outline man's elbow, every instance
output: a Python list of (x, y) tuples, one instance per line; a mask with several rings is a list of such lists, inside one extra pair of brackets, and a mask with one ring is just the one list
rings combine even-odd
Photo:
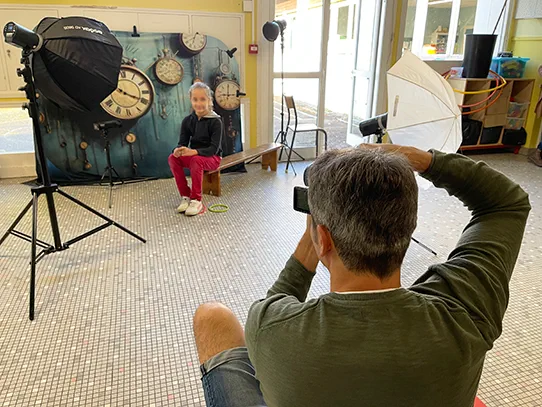
[(519, 195), (518, 202), (518, 208), (525, 211), (528, 214), (532, 208), (530, 203), (529, 194), (522, 188), (518, 185), (518, 187), (521, 191)]
[(509, 196), (511, 195), (515, 198), (509, 200), (508, 208), (515, 211), (525, 212), (527, 214), (531, 211), (531, 206), (529, 198), (529, 195), (519, 184), (515, 183), (510, 189), (505, 189), (506, 192), (502, 191)]

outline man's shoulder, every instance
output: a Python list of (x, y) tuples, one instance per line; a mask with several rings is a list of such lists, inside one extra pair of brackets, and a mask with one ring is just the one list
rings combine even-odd
[(310, 313), (315, 311), (322, 303), (322, 299), (326, 296), (322, 296), (302, 302), (298, 301), (294, 296), (279, 293), (268, 297), (266, 299), (254, 302), (249, 310), (247, 322), (256, 319), (255, 323), (259, 330), (268, 329), (274, 327), (279, 327), (280, 325), (298, 321), (303, 318), (310, 318)]

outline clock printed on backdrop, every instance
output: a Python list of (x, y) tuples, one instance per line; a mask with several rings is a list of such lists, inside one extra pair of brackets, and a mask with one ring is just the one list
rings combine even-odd
[(157, 60), (154, 66), (154, 70), (157, 80), (163, 84), (172, 86), (177, 84), (181, 82), (183, 78), (184, 74), (184, 69), (182, 65), (174, 56), (170, 56), (168, 50), (164, 48), (163, 54), (165, 55)]
[(230, 75), (232, 73), (232, 69), (230, 65), (230, 64), (225, 63), (221, 63), (219, 67), (220, 70), (222, 74), (226, 75)]
[(240, 91), (240, 86), (236, 81), (229, 79), (225, 79), (218, 82), (215, 89), (215, 98), (218, 105), (222, 109), (230, 111), (238, 109), (240, 105), (240, 99), (238, 95), (238, 91)]
[(151, 80), (139, 69), (129, 65), (122, 65), (120, 71), (117, 89), (101, 102), (101, 106), (107, 113), (116, 118), (124, 120), (130, 120), (139, 118), (146, 114), (151, 108), (154, 100), (155, 91)]
[(182, 33), (179, 35), (179, 39), (181, 47), (188, 53), (194, 55), (200, 53), (205, 47), (207, 43), (207, 39), (206, 35), (197, 32), (192, 34)]

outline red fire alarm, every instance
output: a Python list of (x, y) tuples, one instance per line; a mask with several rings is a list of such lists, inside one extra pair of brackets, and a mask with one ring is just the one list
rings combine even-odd
[(249, 54), (258, 54), (258, 44), (250, 44), (249, 47)]

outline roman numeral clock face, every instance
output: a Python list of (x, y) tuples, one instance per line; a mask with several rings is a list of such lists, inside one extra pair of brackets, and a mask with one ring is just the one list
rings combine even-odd
[(125, 65), (121, 67), (117, 88), (105, 99), (101, 102), (101, 106), (107, 113), (116, 118), (124, 120), (128, 120), (140, 118), (148, 112), (152, 106), (154, 98), (154, 88), (149, 78), (140, 70), (132, 66)]

